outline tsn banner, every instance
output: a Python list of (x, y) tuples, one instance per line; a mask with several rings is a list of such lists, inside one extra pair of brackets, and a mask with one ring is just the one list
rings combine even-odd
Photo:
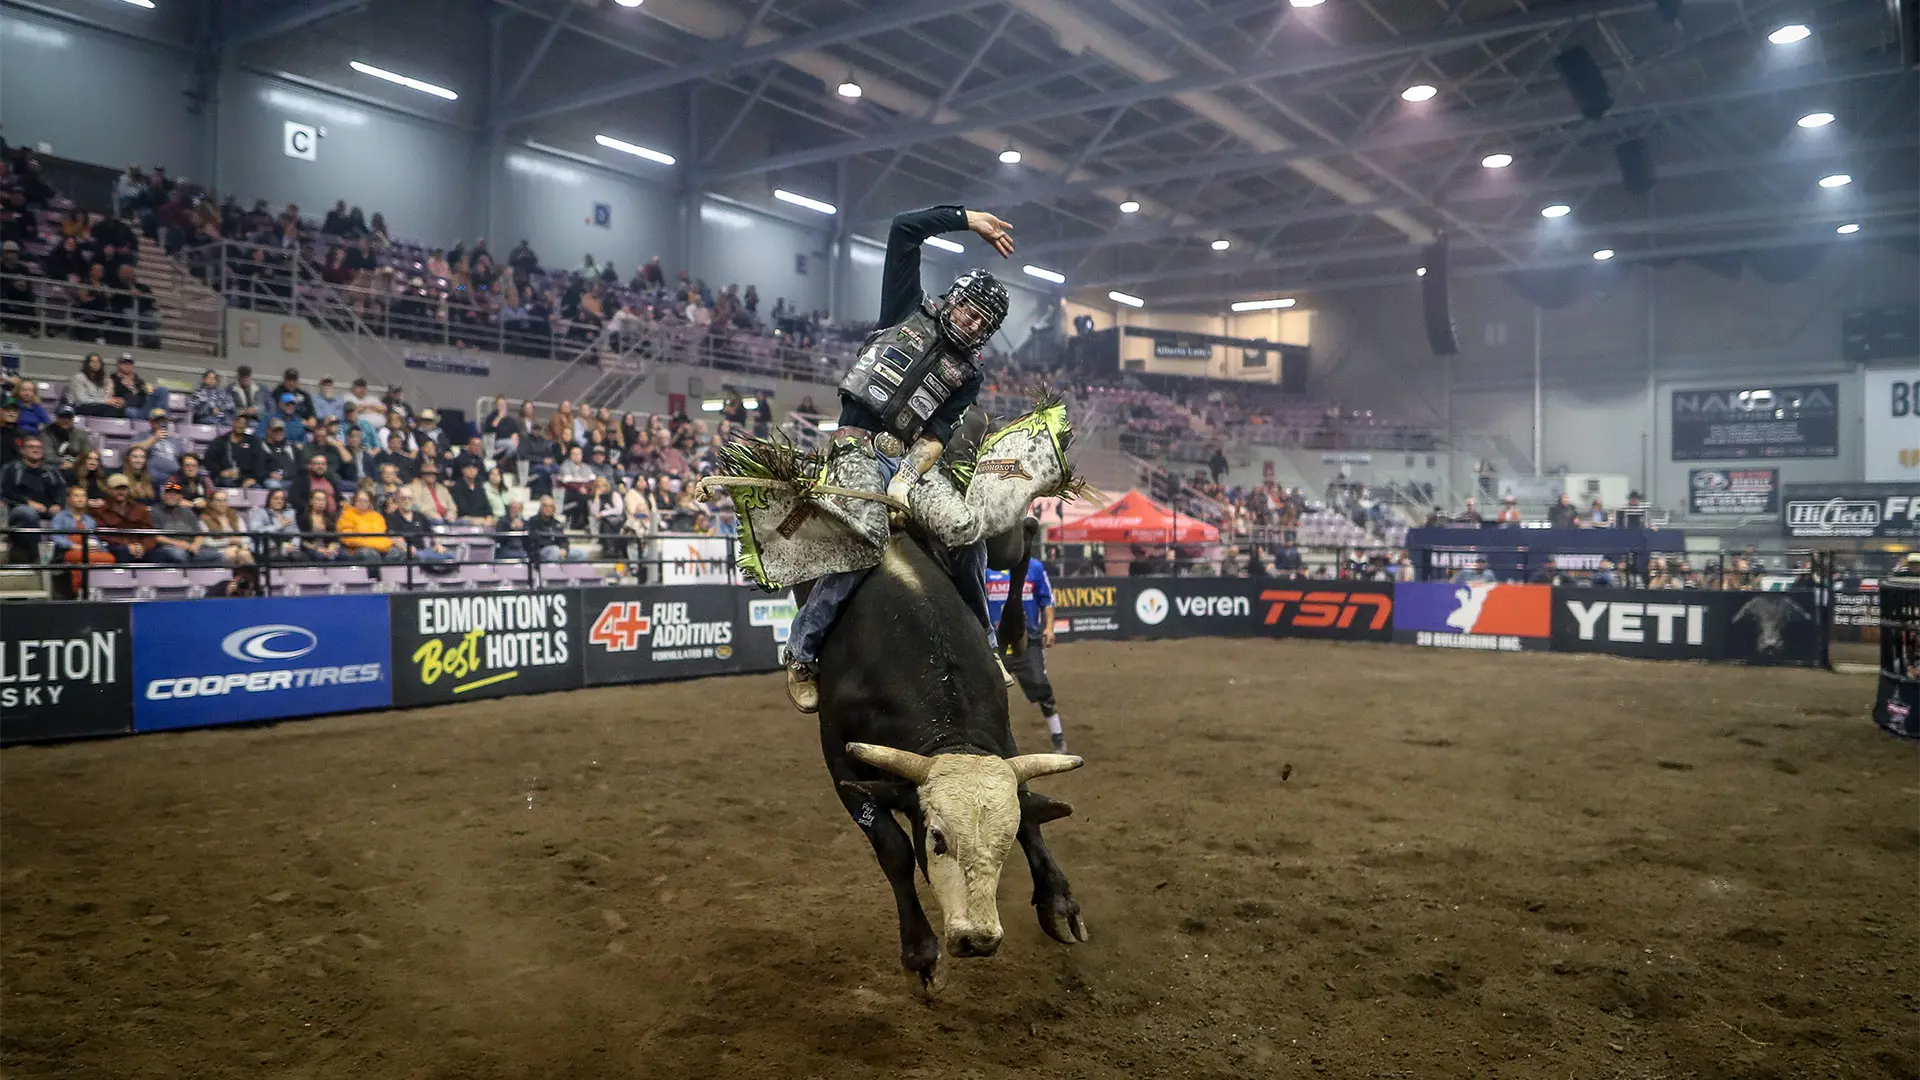
[(733, 673), (746, 670), (736, 650), (738, 605), (730, 587), (672, 585), (600, 588), (581, 591), (582, 618), (587, 628), (583, 656), (584, 685), (607, 685)]
[(394, 671), (393, 703), (400, 706), (432, 705), (456, 701), (579, 688), (582, 684), (581, 651), (581, 593), (576, 590), (395, 595), (391, 597), (391, 658)]
[(1295, 581), (1261, 581), (1255, 595), (1256, 633), (1280, 637), (1297, 637), (1349, 641), (1391, 642), (1393, 638), (1394, 584), (1388, 582), (1299, 580)]
[(385, 707), (393, 702), (393, 680), (387, 666), (388, 608), (386, 598), (366, 596), (326, 596), (294, 598), (203, 599), (139, 603), (132, 606), (133, 730), (148, 731), (336, 713)]
[(1555, 588), (1553, 592), (1552, 649), (1565, 652), (1592, 652), (1641, 659), (1718, 661), (1767, 666), (1818, 666), (1821, 659), (1820, 626), (1812, 593), (1763, 593), (1686, 590), (1623, 590)]
[(17, 603), (0, 605), (0, 744), (128, 733), (132, 730), (132, 660), (131, 605), (120, 603)]

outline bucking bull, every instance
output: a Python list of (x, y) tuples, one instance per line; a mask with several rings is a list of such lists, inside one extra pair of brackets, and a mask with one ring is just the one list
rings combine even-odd
[[(1041, 825), (1070, 815), (1072, 807), (1029, 789), (1028, 781), (1082, 767), (1079, 756), (1017, 752), (1002, 671), (977, 615), (951, 579), (953, 553), (936, 528), (912, 518), (878, 540), (878, 560), (841, 608), (819, 656), (819, 721), (823, 754), (840, 801), (868, 838), (895, 897), (903, 966), (929, 996), (942, 988), (946, 974), (941, 954), (965, 958), (993, 956), (1004, 936), (996, 896), (1002, 866), (1016, 840), (1025, 854), (1033, 882), (1032, 902), (1044, 933), (1065, 945), (1088, 941), (1088, 929), (1067, 878), (1042, 839)], [(1026, 566), (1025, 507), (1032, 491), (1070, 491), (1074, 486), (1062, 455), (1069, 433), (1062, 408), (1051, 403), (981, 442), (984, 416), (969, 416), (970, 438), (954, 439), (950, 459), (980, 457), (1031, 484), (1017, 491), (989, 490), (1006, 478), (959, 480), (966, 500), (1000, 526), (986, 541), (989, 566)], [(820, 525), (801, 475), (830, 477), (828, 468), (761, 445), (731, 455), (736, 475), (709, 482), (734, 487), (742, 518), (742, 568), (767, 587), (799, 579), (807, 547), (793, 535)], [(916, 863), (930, 887), (941, 920), (937, 932), (917, 893), (913, 876)], [(1016, 616), (1002, 619), (1002, 642), (1019, 649), (1025, 621)], [(844, 551), (848, 536), (832, 531), (817, 533), (820, 548)], [(913, 503), (915, 510), (942, 505), (931, 492)]]

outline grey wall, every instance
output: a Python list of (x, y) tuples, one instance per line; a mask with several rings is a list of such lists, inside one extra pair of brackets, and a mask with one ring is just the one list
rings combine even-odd
[[(1841, 455), (1834, 459), (1779, 462), (1786, 483), (1859, 479), (1863, 465), (1858, 371), (1840, 359), (1841, 313), (1850, 306), (1911, 302), (1920, 292), (1920, 263), (1884, 247), (1840, 244), (1816, 272), (1797, 284), (1771, 285), (1750, 278), (1729, 280), (1684, 263), (1661, 269), (1624, 267), (1610, 294), (1542, 314), (1543, 464), (1579, 472), (1623, 473), (1658, 505), (1683, 507), (1687, 469), (1703, 463), (1673, 462), (1667, 422), (1675, 389), (1796, 381), (1835, 381), (1841, 385)], [(1417, 282), (1404, 287), (1335, 294), (1315, 299), (1314, 391), (1349, 405), (1384, 407), (1419, 423), (1443, 423), (1448, 403), (1447, 363), (1432, 357), (1422, 327)], [(1456, 432), (1505, 436), (1523, 450), (1531, 447), (1533, 428), (1533, 308), (1497, 280), (1482, 278), (1455, 281), (1454, 313), (1462, 354), (1452, 360), (1451, 407)]]
[[(611, 260), (622, 275), (628, 275), (657, 253), (670, 275), (685, 262), (681, 249), (678, 201), (671, 191), (606, 168), (601, 168), (522, 146), (506, 147), (499, 160), (489, 235), (493, 251), (506, 252), (523, 237), (529, 239), (546, 265), (578, 266), (586, 254), (593, 254), (600, 265)], [(601, 202), (612, 210), (608, 228), (593, 225), (593, 207)]]
[[(244, 71), (231, 71), (224, 75), (220, 105), (217, 188), (247, 202), (263, 197), (276, 207), (292, 201), (308, 216), (319, 216), (339, 198), (363, 208), (368, 216), (382, 212), (394, 234), (440, 246), (477, 235), (481, 224), (476, 198), (483, 190), (484, 167), (476, 164), (477, 143), (470, 133), (392, 110)], [(284, 154), (284, 124), (291, 121), (325, 129), (312, 162)]]
[(185, 96), (190, 69), (185, 51), (12, 7), (0, 7), (0, 131), (14, 144), (48, 143), (56, 156), (110, 166), (165, 164), (178, 175), (207, 176), (206, 121), (189, 113)]
[[(700, 202), (690, 269), (718, 291), (729, 283), (758, 285), (764, 311), (770, 311), (776, 300), (781, 297), (805, 310), (830, 307), (829, 218), (818, 215), (818, 226), (807, 226), (727, 200), (708, 197)], [(806, 256), (805, 274), (798, 272), (795, 255)], [(854, 317), (871, 318), (872, 314), (858, 314)]]

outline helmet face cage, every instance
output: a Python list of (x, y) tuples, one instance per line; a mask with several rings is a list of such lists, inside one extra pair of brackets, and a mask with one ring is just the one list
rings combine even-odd
[[(997, 331), (1008, 313), (1009, 299), (1005, 288), (988, 271), (976, 269), (969, 271), (954, 282), (942, 299), (938, 317), (943, 330), (958, 346), (969, 351), (977, 350)], [(981, 317), (979, 327), (965, 332), (954, 325), (952, 315), (956, 308), (969, 307)]]

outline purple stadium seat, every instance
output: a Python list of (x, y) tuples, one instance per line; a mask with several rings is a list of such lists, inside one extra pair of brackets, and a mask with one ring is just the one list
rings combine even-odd
[(497, 544), (492, 537), (472, 537), (460, 540), (457, 545), (462, 552), (462, 558), (478, 562), (492, 559)]
[(206, 424), (185, 424), (182, 430), (186, 438), (196, 443), (203, 444), (209, 443), (220, 437), (221, 431), (216, 425)]
[(326, 578), (336, 591), (346, 593), (363, 593), (372, 592), (377, 585), (370, 577), (365, 566), (335, 566), (325, 568)]
[(327, 567), (291, 567), (275, 571), (272, 576), (273, 594), (283, 596), (294, 596), (326, 594), (331, 591)]
[(249, 508), (262, 507), (266, 505), (269, 493), (266, 489), (258, 487), (241, 489), (239, 503)]
[(469, 564), (461, 567), (459, 578), (467, 588), (478, 589), (490, 589), (499, 587), (501, 583), (501, 576), (498, 569), (493, 564)]
[(87, 429), (105, 438), (114, 438), (131, 439), (134, 432), (134, 424), (126, 418), (106, 417), (85, 417), (75, 419), (84, 422)]
[(231, 577), (231, 572), (223, 567), (202, 567), (185, 569), (184, 575), (192, 587), (192, 595), (198, 597), (213, 594)]
[(100, 450), (102, 467), (110, 471), (118, 469), (122, 462), (122, 456), (119, 450), (111, 446), (102, 446)]
[(525, 562), (509, 561), (493, 564), (499, 575), (502, 589), (526, 589), (529, 583), (529, 568)]
[(156, 599), (183, 599), (192, 596), (192, 586), (184, 571), (176, 568), (135, 569), (133, 580), (146, 596)]
[(91, 570), (87, 577), (88, 585), (92, 598), (100, 600), (129, 600), (138, 597), (138, 588), (134, 582), (133, 571), (119, 568), (103, 567)]

